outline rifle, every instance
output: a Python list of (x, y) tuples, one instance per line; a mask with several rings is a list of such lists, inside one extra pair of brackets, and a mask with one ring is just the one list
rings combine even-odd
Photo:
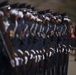
[[(50, 66), (52, 61), (50, 61), (51, 59), (51, 57), (49, 57), (50, 51), (50, 41), (51, 37), (47, 38), (48, 40), (47, 51), (46, 50), (47, 54), (45, 55), (47, 55), (46, 59), (47, 61), (46, 65), (47, 63), (47, 75), (51, 75), (52, 71), (51, 66)], [(50, 34), (49, 35), (50, 37)], [(50, 71), (51, 71), (51, 72), (50, 73)]]
[(67, 42), (66, 46), (67, 52), (66, 50), (65, 59), (66, 57), (65, 64), (66, 62), (65, 69), (65, 75), (69, 74), (68, 73), (68, 67), (69, 55), (69, 51), (68, 53), (69, 49), (69, 42), (70, 36), (69, 32), (70, 28), (70, 22), (68, 21), (66, 21), (67, 31), (66, 30), (67, 34), (66, 44)]
[(0, 32), (1, 38), (3, 42), (3, 44), (8, 55), (10, 60), (10, 62), (14, 70), (15, 74), (16, 75), (17, 75), (18, 71), (16, 66), (14, 65), (16, 64), (15, 59), (14, 50), (11, 43), (10, 44), (10, 40), (7, 33), (5, 32), (5, 28), (3, 22), (3, 16), (0, 16)]
[(43, 60), (44, 56), (44, 52), (42, 47), (42, 51), (41, 49), (42, 53), (41, 56), (42, 54), (41, 65), (41, 75), (44, 75), (44, 58)]

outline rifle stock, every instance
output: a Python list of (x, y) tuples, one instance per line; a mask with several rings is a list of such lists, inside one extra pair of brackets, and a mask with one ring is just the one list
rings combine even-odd
[(65, 71), (65, 75), (68, 75), (68, 68), (69, 56), (69, 51), (68, 53), (69, 49), (69, 42), (70, 36), (69, 32), (70, 28), (70, 25), (68, 21), (66, 21), (67, 31), (67, 35), (66, 44), (67, 42), (66, 47), (67, 51), (66, 60), (66, 66)]
[(1, 36), (3, 43), (4, 46), (7, 53), (9, 57), (11, 62), (12, 62), (12, 65), (16, 75), (17, 75), (17, 67), (15, 65), (15, 59), (14, 50), (11, 43), (9, 38), (8, 33), (5, 32), (5, 28), (3, 23), (3, 19), (1, 15), (0, 17), (0, 30)]

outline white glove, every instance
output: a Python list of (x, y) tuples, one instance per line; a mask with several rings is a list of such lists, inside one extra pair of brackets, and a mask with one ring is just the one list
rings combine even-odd
[(45, 52), (45, 49), (42, 50)]
[(51, 57), (52, 53), (50, 50), (49, 57)]
[(35, 61), (37, 64), (37, 54), (35, 57)]
[(26, 65), (28, 61), (28, 57), (26, 56), (25, 56), (25, 63)]
[(57, 52), (59, 52), (58, 48), (57, 47)]
[(28, 57), (30, 55), (28, 51), (26, 51), (24, 52), (28, 54)]
[(55, 53), (55, 49), (51, 47), (50, 46), (50, 50), (54, 51)]
[(41, 61), (41, 55), (38, 55), (38, 62)]
[(43, 59), (44, 61), (45, 57), (43, 54)]
[(15, 68), (15, 62), (16, 61), (12, 60), (10, 62), (13, 68), (14, 66)]
[(36, 54), (34, 50), (30, 50), (35, 54)]
[(47, 58), (48, 57), (48, 53), (46, 53)]
[(31, 54), (30, 57), (30, 59), (33, 59), (33, 54)]
[(26, 36), (27, 37), (30, 35), (27, 33)]
[(18, 57), (15, 58), (16, 64), (16, 66), (19, 66), (19, 61)]
[(40, 53), (38, 52), (40, 51), (36, 50), (37, 53)]
[(62, 48), (62, 52), (64, 52), (64, 48)]
[(19, 51), (23, 56), (23, 54), (22, 50), (18, 49), (18, 53)]
[(40, 53), (42, 53), (42, 51), (40, 49)]
[(24, 59), (20, 58), (21, 62), (21, 66), (23, 64), (23, 60)]

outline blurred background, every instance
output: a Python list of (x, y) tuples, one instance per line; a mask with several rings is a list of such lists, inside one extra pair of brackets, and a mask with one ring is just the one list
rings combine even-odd
[[(76, 23), (76, 0), (8, 0), (10, 4), (11, 3), (14, 3), (19, 2), (17, 3), (22, 3), (27, 2), (25, 3), (31, 4), (36, 7), (37, 10), (40, 10), (49, 9), (49, 8), (53, 11), (66, 12), (67, 12), (72, 21)], [(0, 2), (3, 1), (5, 0), (0, 0)]]

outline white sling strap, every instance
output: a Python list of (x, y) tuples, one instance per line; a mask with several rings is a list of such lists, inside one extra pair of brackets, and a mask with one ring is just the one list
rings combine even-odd
[(40, 27), (40, 31), (38, 32), (41, 32), (42, 28), (42, 24)]
[(18, 26), (18, 22), (16, 20), (15, 25), (14, 32), (13, 36), (15, 36), (15, 32), (16, 32)]
[(35, 24), (33, 23), (30, 29), (30, 33), (34, 27)]
[(27, 30), (28, 28), (28, 26), (27, 24), (24, 30), (24, 34)]
[(38, 24), (36, 24), (35, 31), (37, 30)]

